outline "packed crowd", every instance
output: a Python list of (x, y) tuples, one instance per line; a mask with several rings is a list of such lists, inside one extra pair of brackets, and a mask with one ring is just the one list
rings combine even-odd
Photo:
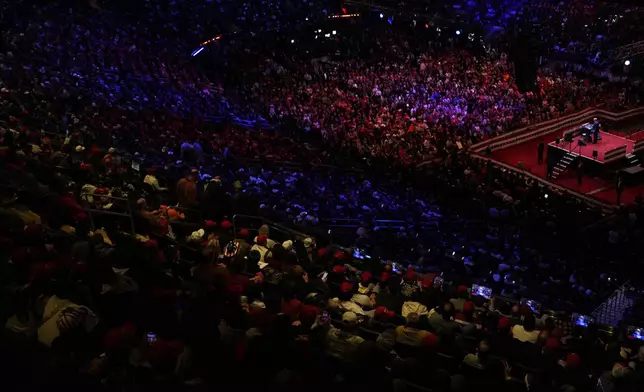
[[(303, 173), (274, 175), (260, 170), (236, 174), (230, 193), (226, 177), (213, 177), (202, 190), (197, 171), (189, 171), (174, 185), (159, 172), (142, 175), (122, 165), (112, 166), (121, 159), (116, 150), (85, 149), (72, 138), (64, 145), (52, 145), (32, 133), (3, 133), (4, 203), (2, 210), (2, 237), (5, 334), (3, 349), (14, 361), (4, 368), (6, 384), (24, 389), (50, 387), (80, 389), (205, 389), (219, 386), (270, 389), (321, 388), (353, 388), (366, 385), (388, 390), (456, 391), (479, 386), (512, 390), (586, 390), (599, 384), (603, 390), (636, 391), (640, 382), (642, 359), (638, 343), (615, 331), (611, 337), (593, 326), (584, 329), (565, 316), (517, 303), (525, 296), (557, 308), (590, 309), (583, 302), (614, 286), (588, 258), (581, 265), (563, 257), (558, 230), (569, 230), (570, 216), (528, 216), (551, 204), (566, 203), (559, 211), (578, 211), (568, 198), (553, 194), (547, 203), (537, 188), (518, 193), (522, 179), (489, 172), (469, 161), (466, 187), (476, 187), (480, 200), (462, 215), (486, 214), (482, 227), (470, 219), (452, 223), (434, 212), (434, 227), (395, 229), (362, 223), (355, 241), (370, 251), (357, 252), (335, 246), (322, 236), (313, 238), (265, 225), (233, 223), (225, 217), (263, 207), (257, 190), (270, 178), (270, 188), (290, 192), (276, 198), (306, 204), (302, 183), (316, 181)], [(405, 247), (435, 244), (442, 254), (419, 248), (419, 266), (380, 263), (379, 251), (369, 245), (394, 236), (407, 237)], [(356, 188), (376, 200), (389, 203), (395, 193), (365, 182)], [(489, 300), (470, 292), (473, 284), (484, 284), (503, 296)], [(539, 238), (527, 230), (538, 228), (544, 218), (553, 235)], [(134, 229), (111, 213), (133, 212)], [(447, 194), (455, 206), (462, 205), (463, 188)], [(320, 203), (320, 210), (345, 205), (359, 196), (350, 195), (334, 205)], [(453, 247), (463, 244), (478, 248), (473, 254)], [(416, 199), (416, 213), (425, 210), (422, 199)], [(326, 183), (336, 193), (341, 180)], [(628, 216), (633, 230), (637, 228), (637, 216)], [(485, 175), (496, 179), (488, 186), (482, 181)], [(458, 249), (458, 257), (450, 257), (447, 249)], [(546, 248), (530, 239), (549, 243)], [(257, 377), (242, 377), (251, 370)], [(455, 229), (466, 223), (466, 232)], [(516, 218), (527, 217), (523, 226)]]
[[(148, 7), (157, 24), (134, 23), (131, 19), (97, 13), (60, 12), (56, 7), (39, 9), (37, 18), (9, 30), (3, 37), (8, 52), (2, 57), (5, 91), (65, 99), (76, 108), (73, 121), (78, 128), (100, 130), (122, 126), (108, 123), (113, 118), (139, 116), (138, 110), (145, 109), (147, 122), (134, 133), (124, 127), (118, 131), (150, 146), (152, 150), (172, 149), (185, 139), (198, 140), (205, 150), (220, 154), (227, 148), (240, 154), (276, 156), (283, 160), (294, 159), (296, 152), (288, 148), (272, 151), (274, 144), (249, 139), (209, 141), (199, 129), (203, 121), (248, 119), (247, 123), (263, 124), (293, 121), (297, 126), (322, 136), (327, 147), (351, 156), (393, 161), (406, 166), (445, 155), (452, 145), (465, 149), (469, 144), (519, 126), (554, 118), (588, 106), (611, 105), (623, 108), (638, 100), (626, 87), (581, 78), (563, 70), (542, 70), (537, 94), (521, 94), (513, 81), (513, 64), (503, 55), (476, 56), (466, 51), (446, 52), (441, 48), (428, 48), (418, 41), (399, 37), (388, 30), (366, 30), (358, 40), (351, 38), (349, 45), (360, 47), (372, 42), (372, 60), (347, 60), (313, 65), (284, 59), (281, 53), (264, 51), (253, 57), (258, 63), (240, 67), (239, 58), (249, 56), (242, 50), (246, 41), (229, 39), (219, 45), (220, 53), (236, 60), (222, 66), (222, 73), (242, 84), (226, 85), (226, 93), (219, 82), (213, 84), (192, 66), (186, 65), (189, 49), (174, 41), (198, 41), (176, 33), (182, 26), (170, 17), (200, 10), (190, 7), (185, 10)], [(38, 108), (58, 119), (56, 129), (67, 129), (67, 113), (52, 110), (48, 99)], [(173, 142), (157, 138), (159, 134), (178, 139)], [(605, 96), (624, 98), (606, 102)], [(258, 145), (266, 146), (269, 151), (259, 151)]]
[[(644, 355), (639, 340), (624, 330), (604, 331), (570, 322), (570, 311), (587, 314), (626, 280), (641, 275), (640, 264), (621, 261), (641, 259), (641, 251), (633, 245), (642, 234), (642, 211), (635, 206), (598, 223), (602, 213), (556, 191), (458, 152), (470, 143), (525, 123), (547, 119), (606, 100), (623, 88), (544, 70), (538, 95), (522, 95), (512, 84), (512, 66), (503, 55), (475, 56), (467, 52), (414, 51), (407, 45), (377, 37), (387, 62), (347, 60), (297, 69), (261, 52), (264, 74), (245, 69), (247, 87), (232, 94), (257, 105), (243, 113), (282, 124), (290, 117), (299, 127), (321, 133), (326, 142), (307, 146), (295, 135), (238, 128), (230, 120), (241, 104), (184, 63), (171, 51), (187, 49), (178, 16), (195, 11), (198, 2), (177, 2), (171, 7), (149, 2), (150, 24), (101, 13), (42, 7), (33, 21), (13, 27), (3, 34), (0, 161), (2, 184), (0, 238), (5, 335), (0, 344), (12, 361), (3, 367), (5, 384), (11, 389), (159, 390), (231, 388), (276, 390), (310, 388), (454, 391), (479, 387), (510, 390), (638, 391), (641, 386)], [(340, 170), (318, 164), (337, 161), (338, 150), (349, 160), (366, 156), (388, 162), (418, 163), (432, 153), (441, 164), (430, 173), (404, 173), (391, 177), (375, 172), (377, 161), (365, 172)], [(241, 7), (240, 18), (275, 9), (273, 1)], [(261, 216), (282, 224), (261, 225), (233, 215)], [(500, 298), (483, 298), (473, 285), (486, 286)], [(225, 117), (222, 126), (203, 122), (210, 116)], [(269, 17), (266, 30), (277, 29), (276, 18)], [(68, 28), (59, 29), (61, 18), (69, 18)], [(278, 160), (306, 162), (286, 166)], [(294, 7), (304, 13), (310, 3)], [(275, 15), (292, 9), (276, 7)]]
[(311, 81), (306, 68), (300, 73), (268, 75), (269, 81), (259, 83), (254, 93), (268, 108), (268, 118), (294, 117), (300, 127), (320, 133), (331, 147), (354, 153), (358, 156), (397, 162), (408, 165), (424, 161), (452, 146), (465, 149), (471, 144), (519, 127), (548, 120), (591, 106), (613, 105), (619, 107), (628, 106), (629, 102), (607, 102), (606, 97), (625, 92), (627, 88), (603, 82), (593, 84), (588, 80), (554, 70), (543, 70), (540, 76), (538, 94), (521, 94), (514, 83), (512, 65), (505, 56), (475, 56), (467, 52), (424, 53), (417, 57), (410, 56), (405, 43), (398, 46), (390, 38), (379, 45), (383, 55), (380, 61), (349, 60), (319, 65), (318, 76), (323, 74), (322, 80)]
[[(444, 3), (427, 4), (423, 2), (408, 2), (407, 9), (421, 15), (434, 13), (435, 19), (449, 22), (459, 29), (465, 27), (475, 30), (475, 26), (482, 27), (490, 39), (506, 40), (508, 35), (512, 39), (516, 29), (537, 27), (534, 31), (540, 46), (545, 52), (558, 51), (583, 54), (585, 59), (605, 60), (609, 58), (609, 52), (617, 47), (642, 40), (644, 32), (637, 22), (641, 16), (642, 10), (637, 4), (588, 0), (567, 2), (554, 0), (528, 1), (489, 0), (485, 1), (455, 1)], [(388, 6), (393, 6), (396, 1), (392, 1)]]

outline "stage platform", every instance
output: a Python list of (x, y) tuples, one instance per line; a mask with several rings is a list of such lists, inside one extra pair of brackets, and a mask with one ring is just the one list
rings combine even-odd
[[(518, 161), (522, 161), (530, 173), (547, 180), (547, 161), (552, 150), (563, 152), (568, 150), (561, 145), (557, 145), (554, 141), (557, 137), (561, 137), (561, 132), (552, 132), (510, 147), (493, 151), (492, 158), (515, 167)], [(583, 182), (579, 185), (575, 170), (569, 170), (556, 179), (548, 179), (556, 184), (609, 204), (616, 204), (616, 196), (614, 180), (591, 174), (589, 170), (585, 171)], [(604, 165), (605, 153), (618, 146), (626, 144), (626, 153), (632, 150), (634, 141), (625, 138), (630, 135), (611, 134), (602, 134), (603, 140), (598, 142), (597, 147), (593, 148), (592, 144), (582, 147), (582, 153), (587, 163), (586, 170), (596, 167), (599, 171)], [(627, 187), (622, 195), (621, 203), (632, 204), (639, 195), (644, 195), (644, 184)], [(537, 145), (541, 142), (547, 145), (543, 164), (537, 163)], [(592, 157), (593, 149), (598, 149), (598, 158), (596, 162)]]
[[(599, 162), (604, 163), (621, 159), (627, 154), (632, 154), (635, 141), (613, 134), (605, 132), (601, 132), (602, 139), (598, 140), (596, 144), (588, 143), (584, 146), (579, 147), (578, 142), (583, 137), (579, 136), (574, 137), (572, 142), (564, 142), (562, 136), (560, 143), (552, 142), (547, 145), (550, 147), (559, 149)], [(592, 156), (594, 151), (597, 151), (597, 157)], [(619, 147), (626, 147), (623, 150)]]
[[(637, 166), (644, 167), (644, 106), (619, 112), (614, 112), (599, 108), (590, 108), (536, 124), (529, 125), (511, 132), (478, 143), (470, 149), (482, 158), (487, 158), (511, 170), (523, 172), (544, 184), (550, 184), (562, 190), (568, 190), (590, 203), (599, 202), (606, 206), (616, 205), (615, 181), (617, 173), (622, 172), (627, 178), (637, 180), (626, 184), (620, 203), (630, 204), (640, 195), (644, 195), (644, 171), (632, 167)], [(596, 144), (588, 143), (580, 149), (576, 137), (572, 143), (564, 142), (566, 132), (576, 134), (598, 117), (604, 129), (601, 134), (603, 139)], [(573, 165), (577, 156), (583, 157), (582, 182), (578, 182), (578, 172)], [(543, 143), (546, 147), (543, 156), (543, 161), (538, 161), (538, 146)], [(559, 167), (557, 175), (553, 175), (555, 165)], [(592, 156), (596, 149), (597, 157)]]

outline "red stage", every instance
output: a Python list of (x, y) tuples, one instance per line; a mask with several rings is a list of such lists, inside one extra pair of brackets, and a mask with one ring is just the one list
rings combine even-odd
[[(545, 184), (549, 183), (571, 190), (587, 200), (594, 199), (610, 204), (616, 204), (615, 178), (617, 172), (628, 172), (626, 188), (622, 194), (621, 202), (627, 204), (632, 203), (639, 194), (644, 195), (644, 181), (635, 177), (640, 176), (635, 169), (639, 168), (640, 173), (644, 165), (640, 160), (644, 161), (644, 106), (619, 112), (614, 112), (598, 108), (590, 108), (536, 124), (532, 124), (481, 142), (472, 147), (472, 151), (484, 158), (491, 150), (491, 159), (513, 170), (525, 171)], [(578, 145), (579, 137), (574, 138), (573, 142), (563, 142), (565, 133), (581, 131), (582, 126), (597, 118), (601, 118), (602, 123), (610, 124), (601, 132), (602, 140), (596, 144), (588, 143), (580, 149)], [(582, 183), (578, 183), (577, 175), (570, 152), (583, 157), (584, 161)], [(542, 143), (547, 146), (544, 152), (543, 162), (539, 164), (537, 160), (538, 146)], [(547, 165), (551, 167), (553, 176), (548, 176)], [(593, 157), (593, 151), (597, 151), (597, 158)], [(555, 142), (559, 137), (560, 143)]]
[[(587, 142), (585, 146), (580, 147), (577, 142), (583, 138), (579, 136), (574, 137), (572, 143), (564, 142), (562, 136), (561, 141), (558, 145), (555, 140), (548, 145), (552, 147), (562, 149), (566, 151), (570, 151), (583, 157), (601, 162), (606, 162), (607, 152), (608, 154), (608, 161), (620, 159), (624, 157), (624, 155), (632, 153), (634, 145), (634, 140), (630, 140), (620, 136), (600, 131), (602, 140), (598, 140), (596, 144), (592, 144), (592, 142)], [(598, 152), (596, 160), (593, 156), (595, 149)], [(619, 148), (621, 147), (626, 147), (624, 153)], [(613, 151), (617, 154), (610, 155)]]
[[(557, 145), (552, 141), (559, 137), (563, 138), (561, 132), (553, 132), (509, 147), (492, 151), (492, 158), (509, 165), (516, 167), (518, 162), (523, 162), (527, 170), (531, 173), (545, 179), (547, 178), (546, 165), (547, 157), (544, 157), (544, 163), (539, 165), (537, 161), (537, 148), (539, 143), (543, 142), (548, 145)], [(600, 178), (585, 175), (581, 184), (577, 184), (576, 171), (569, 170), (552, 182), (556, 184), (598, 199), (610, 204), (616, 204), (616, 194), (613, 181), (607, 181)], [(627, 153), (632, 150), (634, 141), (641, 140), (644, 135), (644, 130), (630, 135), (629, 139), (610, 133), (602, 132), (602, 140), (595, 145), (591, 144), (582, 147), (582, 155), (588, 159), (592, 159), (592, 152), (594, 148), (598, 150), (598, 161), (604, 162), (605, 153), (625, 144)], [(626, 188), (622, 195), (621, 202), (627, 204), (633, 203), (638, 195), (644, 195), (644, 184)], [(575, 152), (579, 152), (578, 146)]]

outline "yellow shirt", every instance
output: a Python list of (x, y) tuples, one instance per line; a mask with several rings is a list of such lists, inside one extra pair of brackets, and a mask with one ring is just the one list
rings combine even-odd
[(396, 327), (396, 342), (413, 346), (420, 346), (423, 340), (426, 336), (430, 335), (430, 332), (424, 330), (401, 326)]
[(143, 182), (150, 185), (157, 190), (161, 188), (158, 181), (156, 177), (152, 175), (146, 175), (144, 178)]

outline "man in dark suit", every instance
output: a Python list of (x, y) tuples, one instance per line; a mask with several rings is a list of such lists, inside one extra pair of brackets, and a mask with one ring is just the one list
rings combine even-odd
[(543, 162), (544, 153), (545, 145), (543, 141), (540, 141), (538, 145), (538, 163), (540, 166)]
[(623, 178), (621, 174), (619, 174), (617, 178), (616, 184), (617, 200), (617, 204), (620, 204), (621, 200), (621, 196), (624, 189), (624, 183)]
[(593, 144), (596, 144), (599, 139), (600, 125), (600, 123), (597, 118), (594, 118), (593, 120), (592, 133)]

